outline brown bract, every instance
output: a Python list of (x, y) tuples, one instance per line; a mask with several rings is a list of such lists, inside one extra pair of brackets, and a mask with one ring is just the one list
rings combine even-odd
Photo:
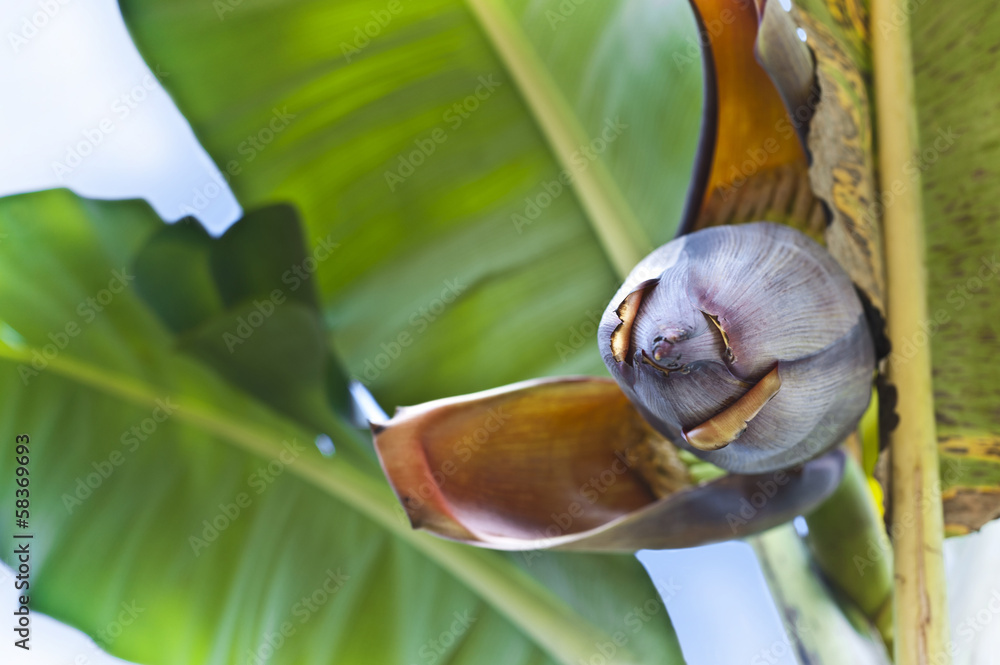
[[(808, 53), (795, 48), (794, 26), (781, 25), (771, 29), (767, 62), (775, 71), (771, 73), (758, 62), (756, 54), (760, 17), (755, 4), (741, 0), (691, 0), (701, 27), (705, 66), (704, 105), (699, 151), (681, 233), (711, 226), (764, 219), (793, 225), (816, 239), (821, 238), (826, 224), (822, 206), (813, 194), (808, 182), (808, 161), (798, 133), (805, 123), (789, 116), (782, 93), (791, 102), (801, 104), (812, 88), (812, 63)], [(776, 87), (773, 77), (784, 84)]]
[(372, 425), (376, 448), (385, 473), (413, 525), (451, 539), (494, 549), (519, 550), (550, 548), (601, 551), (632, 551), (644, 548), (685, 547), (744, 536), (775, 526), (815, 506), (835, 488), (842, 474), (843, 454), (835, 452), (795, 469), (760, 475), (728, 475), (697, 486), (675, 456), (654, 454), (651, 449), (667, 443), (649, 427), (613, 381), (583, 377), (531, 381), (494, 390), (400, 409), (389, 422)]

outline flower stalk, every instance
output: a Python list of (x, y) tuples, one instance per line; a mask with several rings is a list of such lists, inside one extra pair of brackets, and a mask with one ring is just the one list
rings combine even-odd
[(847, 597), (877, 629), (888, 649), (892, 649), (893, 640), (892, 583), (892, 550), (879, 513), (867, 484), (865, 474), (853, 457), (848, 456), (843, 479), (834, 494), (805, 518), (810, 530), (806, 541), (817, 564), (831, 585)]

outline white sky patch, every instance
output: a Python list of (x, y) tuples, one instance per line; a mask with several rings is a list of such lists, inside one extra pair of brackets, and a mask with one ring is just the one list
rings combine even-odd
[(388, 416), (365, 386), (354, 379), (349, 385), (349, 389), (362, 418), (369, 422), (383, 422), (388, 420)]
[(805, 30), (801, 28), (796, 29), (796, 33), (798, 37), (802, 42), (806, 42), (807, 40), (807, 34)]
[(316, 438), (315, 443), (318, 449), (323, 455), (328, 457), (333, 455), (336, 451), (335, 444), (329, 436), (325, 434), (321, 434)]
[(101, 0), (45, 3), (47, 10), (36, 0), (5, 0), (0, 15), (0, 82), (6, 101), (0, 108), (0, 196), (65, 186), (86, 197), (112, 199), (145, 198), (167, 222), (194, 211), (213, 233), (220, 234), (243, 213), (217, 168), (198, 142), (188, 124), (159, 83), (173, 75), (159, 66), (148, 67), (137, 52), (125, 27), (115, 0)]
[[(13, 645), (15, 639), (20, 639), (9, 627), (5, 631), (4, 639), (0, 643), (0, 663), (15, 665), (128, 665), (128, 662), (111, 656), (102, 651), (93, 640), (80, 631), (59, 622), (31, 608), (30, 613), (30, 631), (29, 652)], [(16, 574), (4, 563), (0, 563), (0, 609), (9, 624), (13, 624), (14, 612), (19, 609), (18, 594), (24, 592), (16, 590), (14, 584)], [(33, 562), (28, 582), (30, 592), (38, 562)]]
[[(769, 596), (767, 585), (753, 551), (745, 542), (733, 541), (693, 548), (658, 551), (643, 550), (637, 555), (662, 595), (664, 590), (670, 592), (664, 600), (688, 665), (746, 664), (763, 663), (770, 665), (797, 665), (797, 661), (785, 635), (777, 608)], [(730, 611), (738, 614), (738, 620), (719, 621), (720, 612)]]

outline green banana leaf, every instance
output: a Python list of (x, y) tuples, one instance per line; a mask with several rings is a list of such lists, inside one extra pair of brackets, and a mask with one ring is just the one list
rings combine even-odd
[[(947, 533), (954, 535), (970, 532), (1000, 515), (1000, 381), (993, 362), (983, 359), (995, 357), (1000, 342), (1000, 204), (997, 199), (997, 177), (1000, 172), (1000, 130), (997, 126), (996, 57), (1000, 42), (1000, 19), (991, 3), (979, 2), (946, 7), (929, 2), (911, 17), (919, 152), (910, 159), (912, 180), (901, 184), (905, 189), (920, 181), (924, 210), (927, 277), (927, 320), (923, 330), (900, 349), (900, 362), (906, 362), (918, 347), (930, 344), (942, 490)], [(892, 188), (884, 188), (880, 203), (891, 206)], [(872, 29), (891, 30), (896, 26), (889, 22)]]
[[(9, 442), (24, 433), (30, 437), (30, 518), (26, 531), (4, 519), (0, 535), (8, 543), (14, 532), (31, 534), (31, 607), (78, 627), (115, 655), (141, 663), (272, 662), (402, 663), (433, 662), (578, 663), (613, 648), (622, 663), (682, 662), (677, 641), (656, 590), (635, 558), (530, 553), (516, 557), (454, 545), (411, 530), (377, 469), (321, 454), (314, 442), (318, 432), (290, 420), (224, 381), (219, 374), (177, 346), (177, 339), (136, 292), (132, 262), (163, 225), (143, 202), (92, 202), (57, 190), (0, 199), (0, 437)], [(339, 447), (361, 446), (364, 438), (332, 414), (326, 432)], [(14, 456), (0, 458), (0, 478), (14, 478)], [(4, 493), (0, 509), (13, 513), (13, 493)], [(645, 606), (648, 612), (639, 621), (633, 608)], [(15, 565), (9, 549), (2, 559)]]
[[(696, 25), (687, 2), (584, 3), (551, 29), (545, 12), (568, 12), (555, 1), (510, 9), (498, 2), (356, 2), (246, 0), (240, 3), (122, 1), (123, 15), (143, 55), (171, 72), (168, 89), (245, 207), (287, 199), (300, 208), (311, 244), (329, 235), (341, 245), (336, 257), (317, 272), (320, 297), (335, 346), (347, 368), (388, 407), (474, 391), (548, 374), (606, 373), (593, 349), (595, 323), (618, 283), (613, 257), (584, 204), (559, 175), (565, 169), (580, 178), (602, 173), (620, 207), (637, 219), (632, 240), (646, 251), (672, 237), (681, 215), (696, 147), (701, 109), (701, 65), (698, 56), (678, 67), (673, 55), (698, 51)], [(530, 71), (551, 77), (553, 98), (527, 99), (516, 88), (496, 40), (509, 35), (517, 55), (546, 62)], [(555, 154), (539, 117), (552, 118), (558, 128), (576, 126), (578, 142)]]

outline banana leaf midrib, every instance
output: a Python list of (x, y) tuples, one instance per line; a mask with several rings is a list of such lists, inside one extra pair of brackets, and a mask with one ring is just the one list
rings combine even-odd
[[(579, 121), (508, 9), (495, 0), (466, 0), (470, 13), (479, 25), (485, 38), (518, 88), (544, 140), (558, 163), (567, 171), (571, 171), (572, 153), (581, 145), (585, 145), (589, 140)], [(595, 234), (597, 241), (620, 278), (624, 278), (635, 264), (653, 249), (615, 180), (598, 158), (585, 171), (576, 174), (570, 186)]]

